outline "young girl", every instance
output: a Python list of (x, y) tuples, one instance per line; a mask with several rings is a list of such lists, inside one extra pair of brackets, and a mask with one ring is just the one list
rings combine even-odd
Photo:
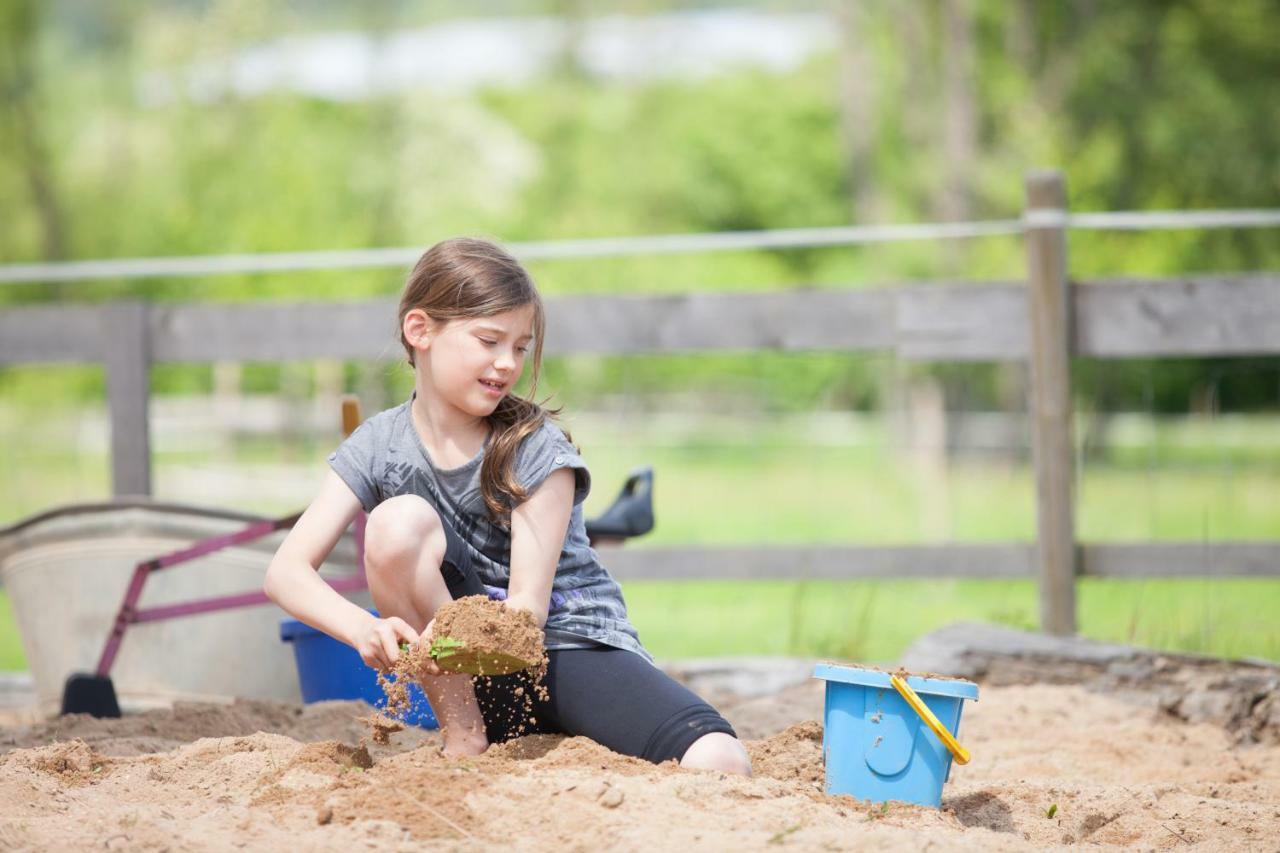
[[(586, 736), (615, 751), (658, 763), (674, 758), (686, 767), (750, 774), (750, 762), (731, 726), (712, 707), (656, 667), (628, 620), (621, 592), (588, 544), (581, 505), (590, 488), (590, 473), (576, 449), (536, 403), (512, 393), (530, 354), (535, 390), (543, 345), (544, 308), (530, 277), (517, 261), (492, 242), (455, 238), (435, 245), (420, 258), (408, 280), (399, 305), (400, 339), (415, 374), (415, 390), (405, 403), (372, 416), (329, 456), (330, 469), (319, 493), (283, 541), (266, 574), (265, 593), (291, 615), (355, 647), (367, 664), (385, 670), (397, 659), (399, 642), (429, 638), (437, 607), (464, 594), (485, 594), (530, 612), (545, 631), (547, 698), (535, 698), (531, 715), (523, 713), (530, 685), (526, 674), (480, 679), (434, 670), (422, 684), (441, 726), (446, 755), (473, 755), (518, 733), (555, 732)], [(378, 618), (334, 592), (316, 571), (361, 508), (368, 512), (364, 566)]]

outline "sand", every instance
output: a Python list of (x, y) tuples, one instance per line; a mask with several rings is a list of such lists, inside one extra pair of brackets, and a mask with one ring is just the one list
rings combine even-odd
[[(444, 604), (435, 615), (433, 630), (433, 649), (446, 640), (456, 641), (477, 666), (479, 674), (501, 674), (507, 670), (486, 666), (490, 658), (504, 657), (524, 662), (526, 667), (534, 667), (545, 658), (542, 640), (543, 634), (531, 613), (525, 610), (507, 607), (505, 602), (489, 599), (484, 596), (467, 596)], [(441, 668), (448, 668), (442, 660)]]
[(954, 767), (940, 810), (899, 804), (879, 806), (822, 794), (821, 683), (809, 682), (770, 696), (721, 705), (748, 744), (757, 776), (750, 779), (649, 764), (614, 754), (585, 739), (535, 735), (493, 747), (481, 757), (453, 760), (440, 754), (438, 735), (411, 727), (391, 735), (389, 744), (361, 744), (369, 708), (362, 703), (187, 705), (113, 721), (74, 717), (0, 730), (0, 849), (98, 848), (193, 850), (287, 847), (320, 850), (476, 850), (516, 845), (531, 850), (653, 849), (680, 846), (696, 849), (1028, 849), (1080, 844), (1166, 849), (1221, 848), (1275, 850), (1280, 836), (1280, 744), (1242, 745), (1220, 726), (1174, 720), (1120, 699), (1068, 685), (990, 686), (966, 710), (960, 739), (974, 754), (970, 765)]
[(391, 734), (404, 729), (402, 722), (412, 707), (408, 684), (434, 678), (429, 669), (434, 662), (447, 671), (474, 673), (473, 677), (488, 680), (489, 673), (500, 674), (527, 671), (529, 688), (518, 687), (515, 692), (523, 698), (522, 707), (515, 711), (519, 718), (510, 721), (517, 733), (523, 733), (536, 722), (533, 712), (535, 696), (544, 701), (550, 698), (544, 683), (549, 663), (542, 641), (543, 633), (531, 613), (525, 610), (508, 608), (505, 603), (477, 595), (448, 602), (436, 614), (431, 636), (411, 646), (402, 645), (401, 654), (388, 674), (379, 673), (378, 682), (386, 697), (383, 711), (364, 718), (374, 744), (387, 744)]

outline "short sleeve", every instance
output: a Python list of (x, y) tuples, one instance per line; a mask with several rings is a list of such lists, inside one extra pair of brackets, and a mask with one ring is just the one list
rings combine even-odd
[(372, 476), (375, 451), (373, 444), (374, 431), (370, 421), (366, 421), (341, 443), (337, 449), (327, 457), (329, 465), (343, 480), (357, 497), (366, 512), (371, 512), (379, 501), (377, 488)]
[(561, 468), (571, 468), (575, 475), (575, 489), (573, 501), (574, 506), (581, 504), (589, 493), (591, 485), (590, 473), (584, 460), (558, 427), (548, 421), (541, 429), (525, 439), (518, 454), (516, 476), (521, 485), (531, 494), (535, 491), (550, 474)]

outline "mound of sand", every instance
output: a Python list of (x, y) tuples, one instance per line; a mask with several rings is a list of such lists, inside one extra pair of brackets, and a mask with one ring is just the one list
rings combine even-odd
[(191, 705), (110, 721), (71, 717), (0, 733), (0, 848), (265, 848), (277, 846), (339, 850), (478, 849), (514, 845), (533, 850), (670, 847), (756, 849), (918, 849), (925, 848), (1022, 849), (1078, 843), (1181, 849), (1188, 846), (1268, 849), (1280, 835), (1280, 745), (1241, 745), (1220, 726), (1182, 722), (1073, 685), (984, 687), (980, 701), (967, 706), (960, 739), (975, 755), (970, 765), (954, 767), (941, 810), (896, 804), (881, 807), (822, 793), (821, 684), (813, 681), (772, 696), (725, 704), (724, 711), (747, 741), (757, 776), (748, 779), (655, 765), (614, 754), (585, 739), (537, 735), (498, 745), (476, 759), (448, 759), (439, 752), (437, 734), (411, 728), (393, 735), (388, 745), (361, 745), (369, 708), (359, 703)]

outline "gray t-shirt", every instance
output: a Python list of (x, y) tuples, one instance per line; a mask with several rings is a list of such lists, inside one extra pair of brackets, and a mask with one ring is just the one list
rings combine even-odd
[[(470, 554), (472, 565), (494, 598), (505, 598), (510, 578), (510, 532), (491, 521), (480, 489), (480, 472), (485, 450), (458, 468), (441, 469), (432, 462), (413, 424), (410, 407), (417, 391), (404, 403), (370, 417), (327, 458), (330, 465), (352, 490), (367, 513), (387, 498), (413, 493), (426, 499), (463, 540)], [(548, 649), (592, 647), (592, 641), (637, 652), (652, 662), (628, 619), (621, 590), (602, 565), (585, 532), (582, 504), (590, 489), (590, 474), (584, 461), (560, 429), (550, 421), (526, 438), (516, 452), (515, 477), (530, 495), (555, 469), (574, 469), (576, 483), (571, 516), (555, 574), (545, 632)]]

